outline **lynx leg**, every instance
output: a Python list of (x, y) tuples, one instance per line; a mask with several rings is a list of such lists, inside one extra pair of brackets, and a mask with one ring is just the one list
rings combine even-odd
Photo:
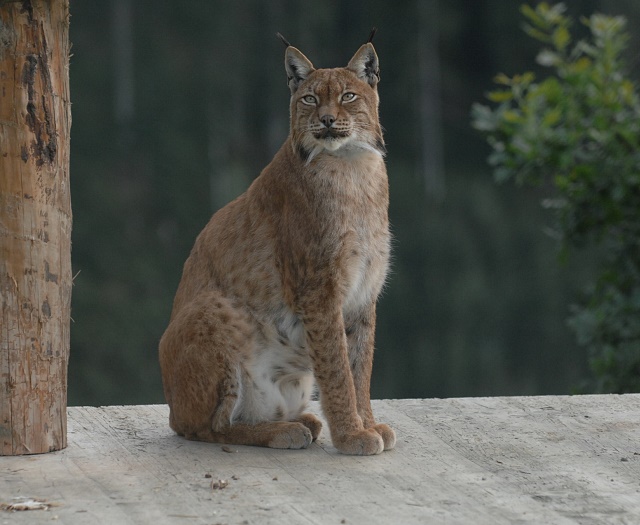
[(229, 444), (258, 446), (281, 449), (300, 449), (307, 448), (314, 439), (311, 430), (300, 422), (262, 422), (254, 424), (235, 423), (220, 431), (215, 431), (211, 429), (206, 429), (190, 435), (184, 435), (188, 439)]
[(217, 292), (209, 292), (198, 297), (182, 309), (169, 325), (160, 343), (160, 359), (165, 393), (170, 409), (170, 425), (172, 429), (187, 439), (221, 443), (295, 449), (306, 448), (317, 437), (321, 424), (313, 415), (303, 414), (298, 421), (286, 422), (232, 423), (232, 416), (241, 395), (243, 377), (241, 370), (253, 341), (252, 329), (242, 312), (236, 309)]
[(338, 450), (346, 454), (361, 455), (370, 455), (382, 453), (384, 447), (383, 439), (375, 430), (364, 428), (361, 417), (357, 414), (356, 394), (347, 354), (347, 344), (341, 312), (335, 312), (332, 316), (324, 312), (309, 316), (305, 324), (307, 339), (310, 346), (316, 380), (320, 390), (322, 407), (328, 421), (333, 444)]
[[(229, 417), (220, 417), (218, 421), (214, 417), (214, 424), (212, 428), (207, 428), (184, 437), (195, 440), (230, 444), (259, 446), (282, 449), (299, 449), (306, 448), (316, 439), (321, 427), (321, 422), (314, 416), (310, 414), (302, 414), (297, 421), (270, 421), (251, 424), (239, 422), (229, 424)], [(217, 412), (223, 414), (227, 411), (223, 409)]]
[(372, 413), (370, 401), (370, 382), (373, 360), (376, 313), (374, 302), (361, 316), (351, 322), (346, 328), (349, 358), (355, 389), (358, 412), (362, 419), (365, 428), (372, 428), (382, 437), (384, 444), (384, 450), (394, 449), (396, 442), (396, 436), (392, 428), (385, 424), (377, 424)]
[(179, 434), (187, 436), (212, 428), (215, 421), (217, 425), (228, 424), (240, 392), (239, 363), (252, 344), (253, 336), (252, 328), (241, 311), (234, 308), (231, 303), (214, 290), (200, 295), (183, 307), (171, 321), (160, 342), (160, 362), (165, 396), (170, 408), (170, 427)]

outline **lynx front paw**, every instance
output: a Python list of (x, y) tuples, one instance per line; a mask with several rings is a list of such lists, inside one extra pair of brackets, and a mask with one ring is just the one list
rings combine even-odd
[(384, 450), (390, 450), (394, 448), (396, 443), (396, 437), (395, 432), (392, 428), (385, 424), (377, 424), (370, 428), (377, 432), (382, 438), (384, 445)]
[(307, 448), (311, 443), (313, 439), (311, 430), (301, 423), (293, 422), (292, 423), (282, 424), (280, 429), (272, 437), (267, 446), (271, 448), (284, 449), (300, 449)]
[(308, 428), (311, 432), (313, 441), (315, 441), (319, 435), (322, 428), (322, 423), (317, 417), (312, 414), (308, 413), (304, 413), (299, 416), (298, 421)]
[(341, 452), (345, 454), (356, 455), (371, 455), (380, 454), (384, 449), (384, 443), (380, 434), (373, 429), (364, 429), (355, 433), (342, 436), (333, 439), (334, 446)]

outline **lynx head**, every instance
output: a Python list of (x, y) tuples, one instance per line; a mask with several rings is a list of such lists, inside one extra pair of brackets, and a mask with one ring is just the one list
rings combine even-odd
[(316, 69), (306, 56), (281, 37), (286, 46), (285, 64), (291, 96), (290, 107), (290, 134), (294, 151), (307, 163), (323, 151), (335, 155), (354, 155), (368, 150), (382, 156), (386, 152), (378, 115), (379, 99), (377, 89), (379, 78), (378, 58), (371, 42), (372, 34), (368, 42), (361, 46), (345, 68)]

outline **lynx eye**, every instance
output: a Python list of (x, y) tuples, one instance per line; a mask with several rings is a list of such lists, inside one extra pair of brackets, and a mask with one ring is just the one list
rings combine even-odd
[(302, 102), (308, 105), (315, 105), (318, 103), (317, 102), (316, 98), (312, 95), (304, 95), (306, 96), (302, 97)]
[(352, 101), (356, 99), (356, 95), (354, 93), (348, 92), (342, 95), (342, 101), (344, 102), (348, 102)]

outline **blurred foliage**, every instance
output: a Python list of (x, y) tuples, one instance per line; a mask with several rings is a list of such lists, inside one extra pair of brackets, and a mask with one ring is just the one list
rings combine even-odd
[[(278, 30), (321, 68), (345, 64), (375, 25), (379, 28), (375, 43), (381, 62), (381, 118), (388, 147), (394, 262), (379, 309), (372, 395), (376, 397), (416, 397), (568, 393), (588, 376), (586, 351), (577, 345), (565, 323), (569, 305), (594, 274), (596, 252), (587, 247), (563, 266), (558, 265), (556, 244), (544, 233), (545, 210), (538, 206), (544, 187), (527, 194), (507, 185), (493, 185), (485, 164), (486, 144), (468, 124), (469, 107), (490, 85), (490, 71), (517, 71), (535, 54), (535, 46), (518, 30), (518, 4), (499, 0), (453, 0), (439, 3), (436, 33), (422, 39), (421, 0), (371, 1), (249, 0), (243, 2), (114, 0), (72, 3), (71, 89), (73, 102), (71, 177), (74, 216), (73, 249), (74, 279), (69, 404), (163, 403), (156, 344), (167, 324), (182, 266), (197, 235), (214, 211), (243, 191), (271, 158), (288, 133), (288, 101), (282, 45), (274, 36)], [(427, 191), (421, 120), (420, 42), (435, 42), (440, 60), (440, 81), (433, 103), (441, 108), (445, 166), (443, 198), (435, 199)], [(572, 5), (582, 13), (609, 4), (637, 21), (640, 13), (635, 0), (575, 0)], [(129, 7), (131, 32), (128, 40), (124, 15)], [(123, 92), (133, 98), (130, 107), (120, 99)]]
[(474, 126), (485, 133), (493, 150), (489, 158), (497, 181), (515, 180), (519, 184), (552, 185), (555, 195), (542, 203), (555, 212), (557, 233), (566, 250), (593, 242), (603, 247), (604, 257), (595, 282), (587, 292), (584, 304), (574, 307), (569, 322), (581, 344), (589, 348), (591, 366), (597, 377), (597, 390), (601, 392), (640, 392), (640, 101), (635, 84), (629, 77), (623, 54), (628, 45), (625, 18), (596, 14), (581, 20), (590, 33), (584, 39), (576, 39), (572, 33), (573, 19), (565, 14), (565, 4), (550, 5), (543, 2), (533, 8), (525, 4), (521, 10), (527, 20), (526, 32), (544, 46), (537, 56), (538, 63), (552, 72), (539, 82), (534, 73), (528, 72), (510, 77), (500, 74), (495, 80), (501, 88), (488, 94), (489, 99), (499, 104), (493, 109), (482, 105), (473, 106)]

